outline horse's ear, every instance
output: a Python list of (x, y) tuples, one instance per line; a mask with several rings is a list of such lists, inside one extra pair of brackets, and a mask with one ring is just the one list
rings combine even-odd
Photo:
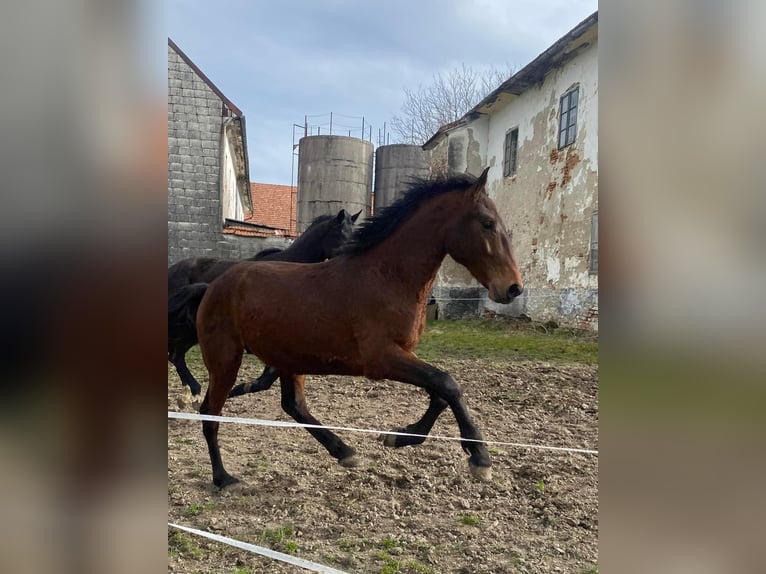
[(346, 217), (346, 214), (345, 209), (341, 209), (338, 213), (335, 219), (336, 223), (340, 224), (344, 222)]
[(355, 223), (358, 218), (361, 214), (363, 210), (359, 210), (357, 213), (351, 216), (352, 223)]
[(486, 193), (486, 188), (485, 190), (487, 180), (488, 172), (490, 168), (486, 167), (476, 181), (472, 187), (472, 194), (474, 199), (478, 199), (482, 193)]

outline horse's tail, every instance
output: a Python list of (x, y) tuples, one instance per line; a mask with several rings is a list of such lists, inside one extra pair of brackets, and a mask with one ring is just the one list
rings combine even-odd
[(197, 343), (196, 322), (196, 315), (203, 297), (208, 287), (207, 283), (194, 283), (181, 287), (170, 294), (168, 302), (168, 331), (170, 340), (185, 340), (192, 344)]

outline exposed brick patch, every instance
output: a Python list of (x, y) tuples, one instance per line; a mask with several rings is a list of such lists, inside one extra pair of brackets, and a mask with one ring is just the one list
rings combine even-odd
[(563, 170), (562, 186), (567, 185), (570, 180), (571, 182), (571, 173), (573, 169), (580, 161), (580, 157), (576, 150), (572, 146), (567, 150), (566, 159)]
[(582, 315), (578, 318), (577, 327), (583, 330), (598, 330), (598, 305), (591, 307)]
[(546, 191), (546, 199), (550, 200), (552, 197), (553, 191), (556, 189), (557, 185), (556, 181), (553, 181), (548, 184)]
[(552, 149), (549, 156), (549, 160), (552, 165), (556, 163), (557, 162), (559, 158), (559, 154), (558, 150), (554, 148), (555, 149)]

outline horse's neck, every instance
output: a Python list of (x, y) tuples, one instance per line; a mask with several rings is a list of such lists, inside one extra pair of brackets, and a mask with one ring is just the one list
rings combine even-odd
[(449, 210), (439, 213), (432, 211), (420, 210), (398, 227), (391, 236), (361, 257), (367, 257), (379, 267), (384, 269), (387, 276), (394, 275), (398, 283), (408, 292), (418, 293), (419, 297), (430, 290), (439, 269), (446, 255), (445, 236), (448, 225)]
[(297, 238), (289, 247), (285, 249), (285, 253), (290, 255), (290, 261), (306, 263), (317, 262), (321, 261), (325, 258), (321, 242), (312, 237), (308, 237), (304, 234)]

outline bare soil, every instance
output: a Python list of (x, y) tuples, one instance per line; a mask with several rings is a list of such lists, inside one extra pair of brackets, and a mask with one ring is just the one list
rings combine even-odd
[[(303, 429), (272, 428), (222, 423), (219, 436), (226, 469), (244, 483), (223, 492), (213, 487), (208, 454), (199, 422), (168, 420), (168, 469), (169, 521), (220, 534), (355, 573), (596, 573), (598, 533), (597, 456), (489, 445), (494, 467), (491, 483), (477, 482), (469, 473), (467, 459), (458, 442), (429, 439), (422, 445), (397, 449), (385, 447), (373, 433), (337, 432), (343, 440), (354, 447), (363, 461), (358, 468), (344, 469)], [(472, 415), (487, 440), (598, 449), (597, 366), (469, 359), (434, 360), (462, 385)], [(396, 382), (330, 376), (307, 378), (307, 401), (312, 412), (323, 424), (389, 430), (418, 420), (428, 404), (425, 392)], [(169, 572), (293, 573), (304, 570), (171, 529), (169, 533)], [(229, 399), (222, 414), (276, 420), (291, 420), (281, 410), (277, 383), (270, 391)], [(168, 410), (195, 411), (175, 372), (168, 369)], [(455, 436), (459, 434), (452, 412), (444, 411), (432, 434)], [(260, 374), (260, 363), (246, 356), (238, 381), (243, 382)], [(204, 367), (198, 362), (190, 365), (205, 387)]]

